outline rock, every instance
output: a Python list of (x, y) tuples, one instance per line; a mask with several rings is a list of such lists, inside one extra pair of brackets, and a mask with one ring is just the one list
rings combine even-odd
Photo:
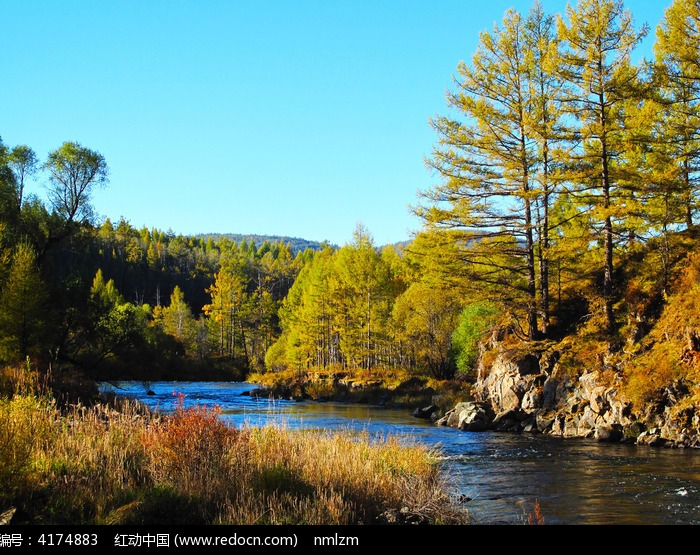
[(538, 388), (528, 390), (523, 397), (521, 404), (521, 408), (527, 411), (533, 411), (540, 408), (542, 405), (542, 390)]
[(580, 389), (584, 392), (586, 392), (585, 397), (589, 397), (595, 388), (599, 386), (599, 374), (597, 371), (593, 371), (584, 374), (580, 376), (578, 381)]
[[(496, 413), (513, 409), (520, 407), (522, 397), (528, 388), (528, 381), (524, 380), (519, 370), (519, 362), (508, 359), (502, 354), (497, 357), (485, 378), (479, 381), (477, 389), (477, 396), (478, 400), (488, 403)], [(532, 363), (525, 363), (526, 367)]]
[(636, 442), (639, 435), (645, 431), (645, 428), (643, 424), (639, 422), (633, 422), (628, 425), (623, 426), (623, 441), (632, 443)]
[(642, 432), (637, 438), (636, 444), (641, 445), (645, 445), (655, 447), (664, 445), (666, 441), (661, 435), (661, 430), (658, 428), (652, 428), (652, 429)]
[(448, 426), (449, 417), (453, 412), (453, 410), (447, 412), (444, 416), (438, 419), (435, 423), (438, 426)]
[(545, 432), (551, 429), (555, 421), (554, 416), (548, 416), (539, 412), (535, 417), (536, 425), (538, 432)]
[(459, 421), (460, 415), (462, 411), (468, 411), (472, 409), (475, 403), (471, 402), (460, 402), (451, 410), (444, 416), (447, 418), (446, 426), (457, 428), (459, 425)]
[(418, 407), (413, 411), (412, 416), (423, 419), (431, 419), (432, 416), (437, 409), (434, 405), (430, 405), (426, 407)]
[(542, 393), (542, 408), (549, 410), (553, 408), (559, 404), (562, 398), (561, 391), (561, 382), (558, 380), (548, 376), (544, 383)]
[(540, 374), (540, 366), (539, 359), (535, 355), (531, 354), (526, 354), (523, 358), (516, 362), (518, 370), (521, 376), (536, 374)]
[(596, 428), (599, 424), (599, 416), (590, 406), (586, 406), (582, 414), (578, 420), (579, 433), (581, 437), (592, 437)]
[(153, 390), (149, 389), (148, 390), (145, 395), (152, 396), (156, 395), (156, 394)]
[(576, 437), (580, 437), (579, 432), (578, 417), (575, 415), (568, 415), (564, 423), (563, 430), (563, 437), (569, 438)]
[(447, 425), (465, 431), (482, 431), (487, 429), (491, 423), (491, 419), (488, 410), (483, 404), (472, 402), (461, 402), (449, 414)]
[(263, 388), (255, 388), (253, 389), (241, 392), (240, 395), (243, 396), (259, 397), (262, 396), (269, 396), (270, 393)]
[(499, 431), (520, 431), (522, 419), (524, 419), (519, 409), (511, 409), (513, 410), (503, 411), (495, 416), (492, 423), (493, 428)]
[(520, 423), (523, 432), (528, 433), (535, 433), (539, 432), (536, 421), (536, 417), (533, 415), (524, 421)]
[(553, 420), (550, 430), (550, 434), (556, 436), (564, 436), (565, 422), (564, 416), (560, 414), (556, 416)]
[(600, 415), (604, 413), (609, 407), (608, 401), (605, 396), (605, 387), (597, 387), (593, 389), (589, 398), (590, 408), (596, 413)]
[(601, 425), (596, 427), (594, 435), (595, 439), (600, 442), (619, 442), (623, 437), (623, 433), (622, 426), (618, 425)]

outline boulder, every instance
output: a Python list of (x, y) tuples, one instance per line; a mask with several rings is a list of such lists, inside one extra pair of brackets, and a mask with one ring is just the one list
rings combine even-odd
[(635, 443), (640, 434), (646, 430), (643, 424), (639, 422), (630, 422), (630, 424), (623, 426), (623, 437), (622, 441), (628, 443)]
[(523, 432), (528, 433), (538, 433), (539, 431), (537, 424), (537, 419), (536, 415), (530, 415), (527, 419), (520, 423), (521, 428)]
[(502, 411), (495, 416), (492, 423), (493, 428), (499, 431), (519, 431), (521, 428), (521, 422), (528, 416), (519, 409), (511, 409), (513, 410)]
[(660, 428), (654, 428), (642, 432), (637, 438), (636, 444), (641, 445), (645, 445), (654, 447), (659, 446), (663, 446), (667, 441), (661, 436), (661, 432)]
[(414, 410), (412, 414), (414, 417), (424, 419), (431, 419), (433, 415), (437, 409), (434, 405), (430, 405), (426, 407), (419, 407)]
[(526, 411), (533, 411), (542, 407), (542, 401), (543, 397), (541, 388), (537, 387), (529, 390), (524, 394), (521, 404), (521, 408)]
[(583, 413), (578, 420), (579, 435), (582, 437), (592, 437), (599, 423), (600, 417), (590, 406), (586, 406), (583, 411)]
[(472, 402), (461, 402), (453, 410), (449, 412), (446, 424), (451, 427), (454, 427), (464, 431), (482, 431), (488, 429), (491, 424), (491, 418), (488, 410), (486, 406), (480, 403)]
[(579, 417), (576, 415), (568, 415), (564, 423), (563, 427), (563, 431), (562, 435), (566, 438), (581, 437), (579, 431)]
[(449, 417), (452, 413), (454, 411), (448, 411), (444, 416), (438, 419), (435, 423), (438, 426), (448, 426)]
[(544, 381), (542, 395), (542, 407), (546, 410), (550, 410), (562, 404), (569, 395), (571, 389), (569, 385), (559, 379), (550, 376)]
[(622, 440), (623, 436), (623, 431), (622, 426), (618, 425), (601, 425), (596, 427), (594, 435), (595, 439), (600, 442), (618, 442)]
[(609, 407), (608, 401), (607, 401), (605, 393), (605, 388), (601, 386), (594, 388), (591, 392), (589, 398), (589, 403), (592, 410), (596, 413), (600, 415), (604, 413)]
[(519, 362), (507, 359), (505, 355), (499, 355), (494, 362), (487, 376), (478, 383), (477, 390), (478, 399), (491, 405), (494, 412), (498, 413), (520, 407), (522, 397), (527, 387), (527, 381), (523, 380), (519, 368)]
[(550, 434), (556, 436), (564, 436), (565, 423), (565, 419), (563, 415), (559, 414), (553, 420), (552, 424), (550, 428)]

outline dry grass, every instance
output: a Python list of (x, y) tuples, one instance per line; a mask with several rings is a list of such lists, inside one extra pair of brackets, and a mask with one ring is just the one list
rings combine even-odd
[(406, 445), (393, 438), (377, 440), (364, 436), (335, 433), (296, 432), (274, 427), (237, 430), (223, 424), (216, 410), (179, 407), (171, 417), (149, 414), (136, 403), (124, 403), (117, 409), (104, 405), (91, 407), (75, 406), (61, 413), (52, 400), (25, 394), (0, 399), (0, 510), (17, 507), (13, 523), (146, 524), (210, 523), (219, 524), (348, 524), (382, 522), (382, 514), (390, 510), (432, 523), (464, 522), (463, 516), (451, 508), (447, 491), (437, 469), (435, 455), (425, 447)]
[(626, 368), (626, 393), (632, 399), (636, 406), (641, 406), (653, 398), (660, 389), (682, 379), (694, 385), (700, 382), (700, 255), (696, 253), (690, 255), (674, 286), (661, 315), (641, 345), (641, 351)]

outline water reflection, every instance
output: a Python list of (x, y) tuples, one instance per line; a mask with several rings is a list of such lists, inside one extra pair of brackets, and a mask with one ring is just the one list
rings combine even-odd
[(486, 433), (470, 433), (436, 427), (410, 416), (407, 411), (336, 403), (315, 403), (274, 400), (242, 394), (254, 389), (254, 385), (241, 383), (179, 382), (159, 382), (145, 385), (139, 382), (123, 382), (102, 387), (118, 394), (133, 396), (156, 410), (173, 411), (179, 392), (185, 405), (219, 405), (223, 417), (231, 426), (259, 426), (273, 423), (295, 429), (338, 429), (382, 435), (398, 435), (439, 448), (443, 469), (455, 491), (472, 499), (468, 504), (472, 518), (477, 522), (510, 524), (524, 521), (538, 498), (547, 523), (576, 524), (700, 524), (700, 453), (693, 450), (674, 450), (613, 444), (603, 444), (582, 440), (558, 440), (540, 436)]

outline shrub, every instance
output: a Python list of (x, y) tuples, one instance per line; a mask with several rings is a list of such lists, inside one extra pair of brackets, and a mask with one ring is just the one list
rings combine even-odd
[(493, 304), (485, 302), (478, 302), (467, 306), (460, 315), (459, 324), (452, 336), (452, 346), (455, 356), (457, 368), (460, 373), (467, 375), (471, 374), (479, 354), (479, 344), (495, 321), (497, 316), (497, 309)]

